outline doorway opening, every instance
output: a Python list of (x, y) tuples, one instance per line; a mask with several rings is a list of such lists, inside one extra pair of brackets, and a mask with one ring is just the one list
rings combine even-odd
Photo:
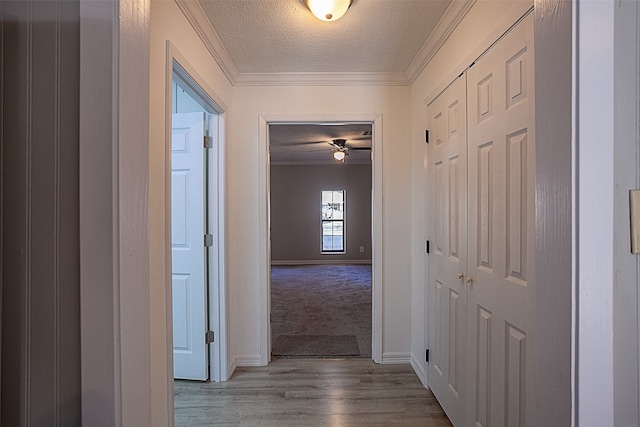
[(270, 123), (268, 127), (269, 153), (269, 216), (270, 220), (269, 275), (269, 307), (270, 357), (281, 358), (325, 357), (373, 357), (372, 261), (373, 257), (373, 166), (372, 162), (373, 126), (371, 121), (335, 123)]
[(170, 297), (168, 317), (168, 340), (172, 343), (167, 350), (173, 373), (169, 380), (179, 379), (223, 381), (227, 379), (226, 345), (224, 269), (224, 181), (223, 137), (224, 113), (220, 103), (214, 100), (212, 91), (174, 48), (169, 46), (169, 62), (167, 66), (167, 104), (166, 108), (167, 138), (166, 157), (167, 207), (167, 241), (172, 241), (167, 256), (169, 267), (167, 285)]

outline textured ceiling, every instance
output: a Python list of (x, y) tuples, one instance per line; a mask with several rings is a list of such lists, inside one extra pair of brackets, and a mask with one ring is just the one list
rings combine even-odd
[(199, 0), (201, 6), (235, 65), (240, 73), (320, 73), (335, 72), (384, 73), (405, 72), (420, 50), (449, 5), (450, 0), (356, 0), (343, 18), (334, 22), (324, 22), (315, 18), (300, 0)]

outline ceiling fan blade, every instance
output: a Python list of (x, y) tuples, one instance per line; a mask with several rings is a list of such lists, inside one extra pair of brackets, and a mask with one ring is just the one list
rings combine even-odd
[(328, 144), (337, 149), (345, 149), (346, 145), (346, 139), (333, 139), (332, 141), (328, 143)]
[(351, 146), (350, 148), (349, 146), (349, 150), (370, 150), (373, 148), (369, 147), (355, 147)]
[(298, 142), (295, 142), (283, 144), (278, 144), (276, 145), (285, 146), (298, 146), (313, 145), (326, 143), (328, 141), (302, 141)]

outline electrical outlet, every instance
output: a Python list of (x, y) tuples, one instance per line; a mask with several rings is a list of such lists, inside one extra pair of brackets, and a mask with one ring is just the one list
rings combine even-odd
[(365, 252), (365, 248), (364, 246), (360, 246), (360, 253), (364, 253)]

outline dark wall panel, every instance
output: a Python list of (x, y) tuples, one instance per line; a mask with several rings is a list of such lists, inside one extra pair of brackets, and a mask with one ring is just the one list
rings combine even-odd
[(78, 178), (79, 122), (79, 1), (2, 1), (2, 104), (1, 108), (2, 190), (2, 314), (1, 424), (6, 425), (80, 425), (79, 218)]

